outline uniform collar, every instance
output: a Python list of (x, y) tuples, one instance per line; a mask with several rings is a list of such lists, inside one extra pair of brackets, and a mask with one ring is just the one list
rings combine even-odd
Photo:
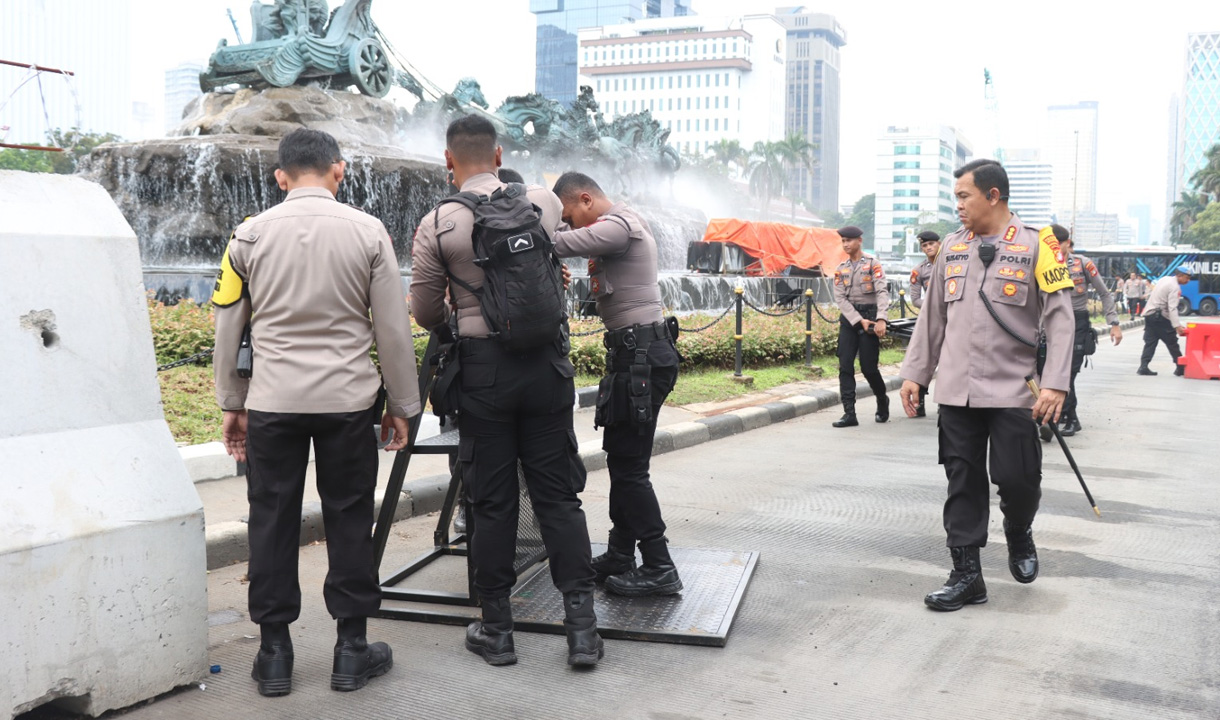
[(463, 184), (461, 188), (461, 192), (471, 192), (482, 195), (491, 193), (504, 186), (504, 185), (494, 173), (479, 173), (468, 178)]
[(334, 200), (336, 199), (329, 191), (324, 188), (318, 187), (299, 187), (288, 192), (285, 200), (292, 200), (304, 197), (319, 197)]

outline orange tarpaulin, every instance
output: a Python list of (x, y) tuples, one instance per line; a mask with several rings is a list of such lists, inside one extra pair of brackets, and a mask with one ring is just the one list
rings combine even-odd
[(838, 264), (847, 259), (847, 255), (842, 249), (842, 241), (836, 230), (823, 228), (804, 228), (781, 223), (744, 221), (737, 219), (712, 219), (707, 226), (703, 241), (729, 243), (737, 246), (760, 261), (765, 275), (778, 275), (791, 265), (808, 270), (820, 266), (824, 275), (831, 275)]

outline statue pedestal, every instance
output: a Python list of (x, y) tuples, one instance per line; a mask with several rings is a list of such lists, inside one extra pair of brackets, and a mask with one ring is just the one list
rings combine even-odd
[(5, 370), (0, 390), (0, 602), (5, 620), (0, 625), (0, 712), (20, 713), (54, 700), (71, 711), (97, 715), (199, 680), (207, 671), (206, 559), (203, 508), (163, 418), (135, 235), (102, 187), (75, 177), (0, 171), (0, 251), (8, 271), (0, 287), (0, 338)]

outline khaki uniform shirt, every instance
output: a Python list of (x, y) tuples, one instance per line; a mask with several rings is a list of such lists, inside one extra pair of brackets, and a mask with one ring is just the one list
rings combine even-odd
[(1181, 296), (1181, 287), (1177, 280), (1175, 275), (1171, 273), (1156, 282), (1146, 303), (1142, 316), (1146, 318), (1158, 313), (1168, 319), (1173, 326), (1177, 327), (1181, 325), (1178, 310), (1179, 301)]
[(1074, 286), (1071, 296), (1073, 311), (1078, 312), (1088, 312), (1087, 286), (1092, 284), (1102, 301), (1104, 314), (1108, 323), (1114, 325), (1119, 323), (1118, 313), (1114, 296), (1109, 291), (1099, 274), (1094, 262), (1085, 256), (1073, 253), (1066, 258), (1070, 276)]
[(657, 244), (646, 222), (624, 203), (615, 203), (603, 216), (585, 228), (561, 231), (554, 236), (555, 252), (561, 258), (587, 256), (591, 292), (595, 298), (599, 314), (608, 329), (617, 330), (640, 324), (656, 323), (663, 319), (663, 308), (658, 279)]
[(1013, 215), (1003, 237), (987, 238), (997, 246), (996, 258), (985, 268), (977, 252), (982, 240), (963, 229), (947, 236), (933, 265), (933, 277), (900, 373), (902, 378), (927, 387), (936, 372), (939, 378), (934, 397), (936, 403), (954, 406), (1031, 408), (1035, 401), (1023, 378), (1036, 372), (1036, 351), (1007, 334), (989, 313), (979, 294), (980, 287), (1003, 322), (1022, 337), (1037, 345), (1039, 327), (1045, 328), (1048, 350), (1042, 377), (1043, 388), (1068, 391), (1074, 334), (1074, 320), (1067, 291), (1072, 286), (1057, 242), (1048, 230), (1042, 237)]
[[(214, 362), (217, 401), (223, 409), (291, 413), (338, 413), (365, 410), (374, 404), (381, 381), (369, 353), (375, 339), (387, 391), (387, 410), (396, 417), (412, 417), (421, 411), (409, 314), (403, 293), (399, 267), (388, 233), (380, 220), (335, 200), (326, 189), (306, 187), (292, 190), (284, 202), (240, 224), (229, 243), (221, 273), (233, 272), (244, 281), (246, 290), (235, 303), (215, 310), (216, 340)], [(242, 328), (250, 320), (254, 355), (253, 378), (243, 379), (236, 375), (236, 355)]]
[(933, 262), (929, 260), (925, 260), (913, 269), (910, 278), (910, 295), (912, 305), (917, 309), (922, 307), (923, 303), (923, 294), (930, 280)]
[[(412, 250), (413, 264), (410, 290), (412, 311), (418, 324), (429, 331), (448, 321), (451, 307), (446, 298), (446, 291), (455, 304), (458, 321), (458, 334), (462, 337), (488, 337), (491, 333), (482, 315), (478, 297), (456, 283), (451, 284), (445, 270), (445, 263), (453, 275), (476, 289), (483, 285), (484, 272), (474, 264), (473, 232), (474, 214), (460, 203), (451, 202), (437, 206), (423, 218), (415, 236)], [(551, 238), (562, 224), (562, 204), (552, 192), (539, 186), (527, 186), (527, 196), (541, 211), (543, 229)], [(493, 173), (482, 173), (467, 179), (461, 188), (463, 192), (488, 195), (505, 186)]]
[(876, 319), (886, 319), (889, 304), (888, 285), (881, 263), (869, 255), (863, 254), (858, 261), (846, 260), (839, 265), (834, 274), (834, 299), (844, 317), (853, 325), (860, 323), (862, 317), (852, 304), (877, 305)]
[(1139, 299), (1147, 297), (1149, 285), (1147, 281), (1142, 278), (1138, 278), (1134, 280), (1129, 279), (1124, 281), (1123, 290), (1124, 296), (1128, 298)]

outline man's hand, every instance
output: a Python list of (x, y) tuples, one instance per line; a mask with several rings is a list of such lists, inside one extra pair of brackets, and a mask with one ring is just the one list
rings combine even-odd
[(862, 331), (866, 333), (870, 331), (874, 324), (873, 321), (863, 318), (860, 321)]
[(238, 462), (245, 462), (247, 458), (246, 447), (248, 414), (246, 410), (238, 411), (223, 411), (222, 434), (222, 439), (227, 453)]
[(908, 380), (904, 380), (899, 392), (903, 408), (908, 417), (915, 418), (919, 401), (919, 397), (921, 386), (913, 381)]
[(1175, 329), (1178, 336), (1185, 336), (1187, 333), (1185, 326), (1179, 326), (1175, 328)]
[(885, 336), (888, 323), (887, 319), (879, 319), (873, 323), (873, 331), (878, 338), (882, 338)]
[(409, 430), (409, 423), (407, 419), (393, 416), (387, 412), (382, 419), (380, 441), (385, 443), (389, 438), (390, 429), (393, 428), (394, 436), (393, 441), (388, 443), (383, 449), (387, 452), (396, 452), (405, 448), (408, 440)]
[(563, 286), (565, 290), (569, 289), (571, 282), (572, 275), (570, 270), (565, 263), (565, 265), (561, 265), (561, 269), (563, 281)]
[(1110, 335), (1113, 345), (1116, 346), (1121, 343), (1123, 336), (1121, 328), (1117, 325), (1110, 326)]
[(1066, 391), (1041, 388), (1039, 394), (1032, 411), (1032, 418), (1038, 422), (1059, 422), (1062, 407), (1067, 395)]

